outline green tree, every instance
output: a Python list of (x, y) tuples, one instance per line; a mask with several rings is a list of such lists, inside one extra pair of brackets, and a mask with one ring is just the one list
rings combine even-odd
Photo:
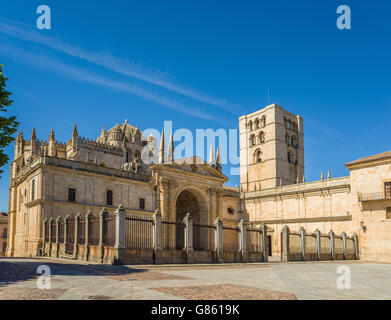
[[(16, 116), (5, 117), (3, 113), (7, 113), (7, 108), (14, 102), (10, 99), (11, 93), (6, 90), (6, 83), (7, 79), (3, 75), (2, 65), (0, 65), (0, 168), (7, 164), (9, 159), (8, 155), (4, 153), (4, 148), (10, 144), (15, 139), (12, 135), (16, 132), (19, 124), (16, 120)], [(4, 171), (0, 170), (0, 174)]]

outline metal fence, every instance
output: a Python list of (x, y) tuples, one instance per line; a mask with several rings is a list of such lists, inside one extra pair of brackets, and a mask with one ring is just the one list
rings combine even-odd
[(214, 249), (215, 239), (215, 230), (216, 230), (215, 226), (212, 226), (200, 224), (195, 224), (194, 222), (193, 227), (193, 249), (197, 251), (205, 251), (212, 250)]
[(184, 247), (184, 232), (185, 228), (184, 224), (175, 222), (166, 221), (162, 221), (162, 249), (167, 250), (182, 250)]
[(56, 242), (56, 223), (57, 222), (53, 221), (51, 223), (51, 242), (54, 243)]
[(49, 242), (49, 222), (46, 222), (45, 225), (45, 242)]
[(64, 223), (63, 221), (59, 221), (59, 243), (63, 243), (64, 241)]
[(65, 248), (65, 253), (68, 254), (73, 254), (74, 244), (74, 220), (72, 219), (68, 219), (68, 223), (66, 224), (67, 228), (67, 230), (66, 234), (67, 238)]
[(153, 219), (149, 217), (132, 215), (133, 214), (127, 214), (125, 218), (125, 237), (126, 247), (130, 249), (153, 249)]
[(252, 252), (261, 252), (262, 250), (262, 233), (260, 230), (252, 229), (247, 229), (247, 241), (246, 239), (247, 247), (247, 251), (251, 253)]
[(95, 217), (91, 217), (89, 221), (88, 240), (89, 244), (95, 246), (99, 244), (99, 233), (100, 223), (100, 219)]
[(315, 254), (317, 253), (317, 240), (316, 235), (308, 234), (307, 233), (305, 240), (305, 251), (306, 253)]
[(114, 246), (115, 244), (115, 216), (113, 215), (109, 215), (104, 218), (103, 237), (103, 244), (110, 246)]
[(80, 219), (79, 221), (78, 230), (78, 238), (77, 240), (78, 244), (85, 244), (85, 221), (84, 219)]
[(238, 228), (232, 227), (224, 227), (223, 225), (223, 249), (226, 251), (239, 251), (239, 233)]
[(300, 246), (301, 239), (300, 234), (296, 233), (290, 233), (289, 238), (289, 252), (294, 253), (300, 253), (301, 251), (301, 244)]

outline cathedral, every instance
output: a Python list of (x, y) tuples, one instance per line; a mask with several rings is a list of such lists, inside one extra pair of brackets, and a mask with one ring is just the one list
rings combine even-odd
[(226, 185), (228, 178), (222, 173), (219, 149), (207, 162), (197, 157), (193, 157), (180, 161), (174, 158), (174, 143), (171, 135), (167, 149), (163, 131), (159, 147), (154, 136), (145, 137), (140, 129), (126, 122), (107, 130), (102, 127), (100, 135), (95, 139), (80, 137), (76, 125), (68, 142), (56, 141), (54, 131), (50, 132), (48, 141), (38, 140), (34, 128), (30, 139), (25, 139), (22, 131), (18, 134), (15, 144), (15, 154), (11, 166), (9, 201), (8, 256), (37, 256), (42, 248), (42, 220), (61, 216), (75, 217), (76, 213), (85, 214), (89, 211), (96, 215), (104, 208), (115, 210), (120, 204), (127, 213), (143, 216), (151, 216), (158, 209), (164, 221), (181, 222), (189, 212), (197, 224), (212, 225), (218, 217), (227, 226), (235, 226), (242, 220), (267, 227), (268, 256), (280, 257), (283, 226), (288, 226), (292, 230), (303, 228), (309, 233), (318, 230), (326, 235), (331, 230), (337, 233), (344, 232), (358, 235), (359, 255), (361, 260), (382, 261), (391, 261), (391, 151), (345, 163), (350, 172), (349, 176), (332, 178), (329, 173), (320, 173), (320, 180), (306, 182), (304, 170), (304, 126), (302, 117), (291, 113), (275, 103), (250, 114), (239, 117), (240, 171), (240, 186), (234, 188)]

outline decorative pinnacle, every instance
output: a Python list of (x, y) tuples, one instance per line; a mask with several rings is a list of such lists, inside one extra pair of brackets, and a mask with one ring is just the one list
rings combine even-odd
[(218, 146), (216, 153), (216, 165), (219, 166), (221, 165), (221, 160), (219, 148)]
[(164, 131), (163, 129), (162, 132), (160, 144), (159, 162), (160, 163), (164, 163), (165, 146), (165, 142)]
[(331, 178), (330, 171), (328, 169), (327, 179), (330, 179)]
[(55, 139), (55, 137), (53, 127), (50, 132), (49, 139), (49, 141), (54, 141)]
[(169, 161), (174, 161), (174, 145), (173, 136), (171, 132), (170, 137), (168, 149), (169, 155)]
[(322, 170), (321, 173), (321, 180), (324, 180), (324, 175)]
[(215, 164), (214, 151), (212, 143), (210, 147), (209, 158), (209, 164), (211, 165)]
[(77, 125), (75, 123), (74, 125), (72, 135), (72, 137), (78, 137)]
[(33, 128), (32, 133), (31, 139), (32, 141), (36, 141), (36, 132), (35, 128)]

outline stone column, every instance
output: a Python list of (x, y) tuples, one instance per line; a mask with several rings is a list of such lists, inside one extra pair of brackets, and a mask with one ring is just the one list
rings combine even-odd
[(190, 213), (187, 213), (184, 219), (183, 220), (183, 224), (185, 224), (185, 233), (184, 237), (185, 243), (184, 249), (186, 252), (187, 259), (187, 263), (193, 263), (193, 221), (192, 217)]
[(56, 238), (55, 251), (55, 255), (58, 259), (59, 255), (59, 225), (61, 220), (62, 220), (61, 216), (58, 216), (56, 220)]
[(43, 220), (43, 224), (42, 222), (43, 228), (43, 250), (42, 254), (43, 256), (45, 255), (46, 245), (46, 240), (45, 242), (46, 234), (46, 230), (47, 218), (46, 218), (44, 219)]
[(115, 212), (115, 234), (114, 257), (114, 263), (116, 264), (120, 264), (124, 261), (126, 254), (125, 230), (125, 219), (126, 213), (124, 209), (123, 208), (122, 204), (119, 204), (118, 207)]
[(168, 220), (169, 220), (169, 215), (168, 204), (169, 200), (168, 197), (169, 181), (166, 179), (160, 178), (159, 182), (160, 194), (160, 208), (162, 216), (163, 219)]
[(355, 258), (356, 260), (359, 259), (359, 254), (358, 241), (358, 237), (356, 233), (354, 233), (352, 237), (352, 238), (354, 242)]
[(305, 261), (306, 259), (306, 252), (305, 248), (306, 236), (306, 232), (304, 228), (302, 226), (299, 230), (300, 235), (300, 239), (301, 255), (302, 261)]
[(155, 210), (155, 211), (153, 215), (153, 238), (154, 256), (154, 260), (155, 264), (161, 264), (162, 262), (162, 216), (159, 210)]
[(78, 212), (74, 219), (74, 243), (73, 258), (77, 259), (78, 251), (78, 232), (80, 216), (80, 212), (79, 214)]
[(334, 233), (331, 229), (329, 233), (330, 244), (330, 248), (331, 260), (335, 260), (335, 256), (334, 241)]
[(49, 248), (48, 255), (50, 258), (52, 255), (52, 244), (51, 240), (52, 234), (52, 224), (54, 219), (53, 218), (52, 216), (49, 220), (49, 226), (48, 231), (49, 235), (48, 248)]
[(223, 263), (224, 261), (223, 241), (223, 223), (219, 216), (218, 216), (214, 222), (215, 228), (215, 245), (216, 259), (218, 263)]
[(347, 258), (346, 243), (346, 233), (344, 232), (341, 233), (342, 238), (343, 248), (343, 257), (345, 261)]
[(316, 237), (316, 247), (317, 255), (319, 262), (321, 259), (321, 234), (319, 230), (320, 229), (316, 229), (314, 233)]
[(92, 216), (92, 212), (89, 210), (85, 215), (85, 236), (84, 251), (83, 260), (88, 261), (89, 253), (89, 225), (90, 217)]
[(262, 242), (262, 261), (264, 262), (268, 262), (268, 256), (267, 239), (267, 226), (266, 224), (262, 224), (261, 226)]
[(290, 260), (289, 257), (289, 243), (290, 231), (288, 226), (286, 225), (285, 225), (282, 230), (282, 261), (284, 261), (286, 262)]
[(239, 235), (239, 249), (241, 253), (242, 262), (248, 262), (247, 242), (247, 235), (246, 233), (247, 229), (243, 219), (241, 219), (238, 225), (238, 228), (240, 232)]
[(67, 231), (68, 227), (67, 229), (69, 219), (69, 215), (66, 215), (65, 219), (64, 217), (64, 238), (63, 253), (65, 256), (66, 252), (67, 238)]
[(99, 211), (99, 235), (98, 254), (98, 261), (101, 263), (103, 263), (104, 251), (103, 247), (104, 225), (104, 220), (108, 213), (107, 209), (104, 207), (100, 213)]

